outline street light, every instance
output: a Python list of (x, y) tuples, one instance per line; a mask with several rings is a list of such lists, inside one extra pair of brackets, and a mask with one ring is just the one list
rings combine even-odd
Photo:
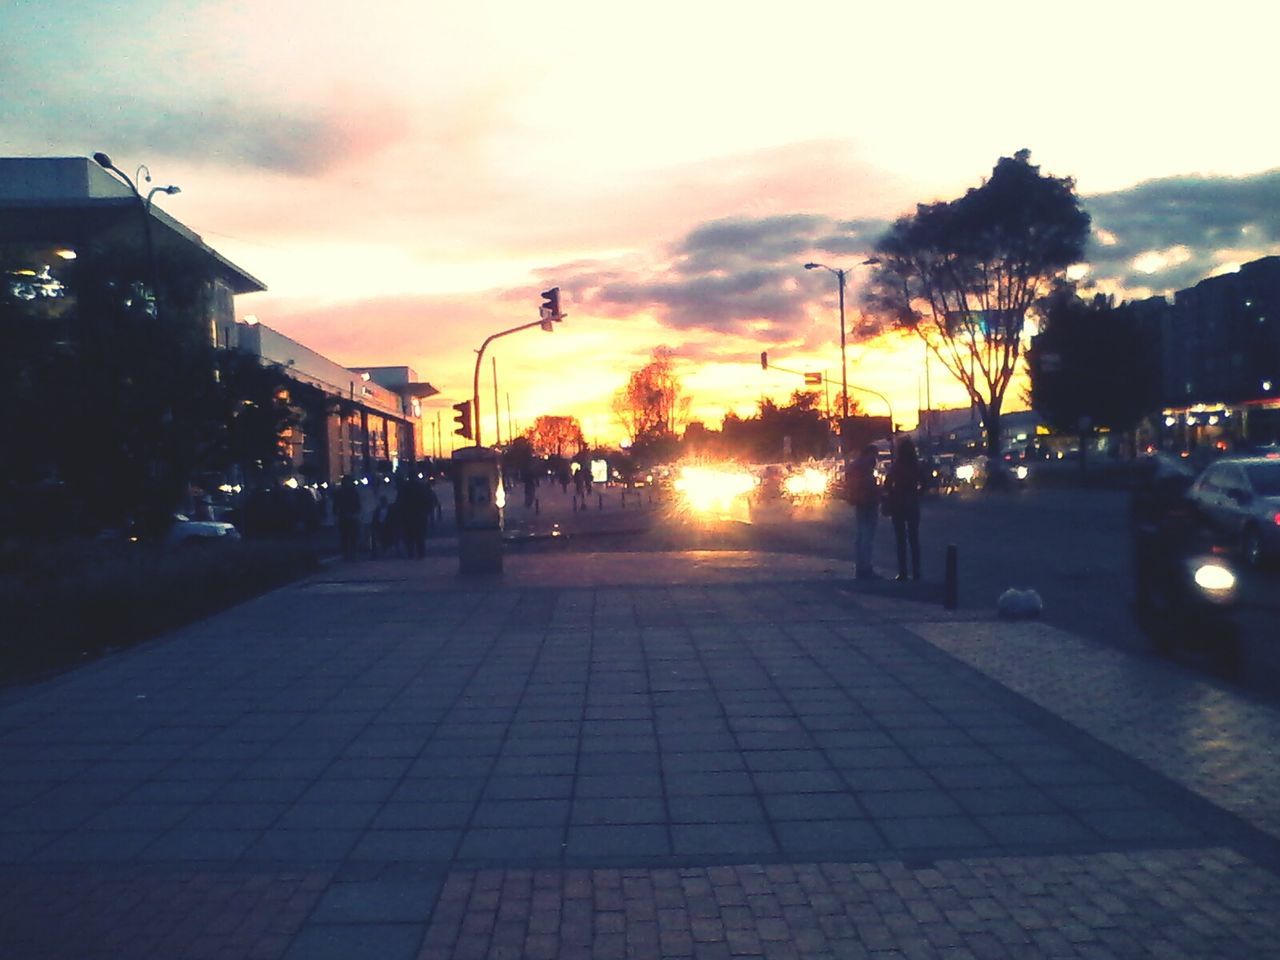
[[(180, 187), (173, 185), (151, 188), (144, 198), (139, 190), (135, 179), (130, 177), (113, 163), (108, 155), (103, 152), (95, 152), (92, 159), (104, 169), (117, 175), (130, 189), (139, 202), (143, 218), (145, 247), (148, 265), (149, 281), (155, 304), (155, 311), (158, 318), (160, 311), (160, 296), (151, 227), (151, 207), (155, 193), (176, 194), (180, 192)], [(145, 164), (140, 164), (134, 178), (141, 177), (145, 170), (145, 182), (151, 182), (151, 175), (149, 169)]]
[[(845, 296), (846, 277), (849, 271), (843, 268), (832, 268), (824, 264), (813, 262), (804, 264), (805, 270), (824, 269), (836, 275), (838, 280), (840, 323), (840, 341), (842, 376), (842, 415), (846, 420), (849, 416), (847, 374), (846, 347)], [(863, 261), (861, 265), (874, 265), (880, 262), (878, 258), (871, 257)]]

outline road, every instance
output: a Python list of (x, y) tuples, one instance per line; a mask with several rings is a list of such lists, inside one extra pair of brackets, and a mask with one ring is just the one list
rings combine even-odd
[[(1035, 589), (1044, 601), (1044, 620), (1069, 631), (1134, 652), (1148, 652), (1151, 646), (1135, 625), (1130, 609), (1130, 547), (1128, 539), (1128, 494), (1119, 491), (1029, 487), (1009, 492), (928, 498), (923, 505), (921, 531), (924, 583), (877, 583), (868, 588), (941, 603), (945, 547), (957, 547), (961, 609), (994, 610), (997, 597), (1009, 587)], [(843, 502), (829, 501), (808, 509), (754, 511), (746, 523), (740, 519), (709, 523), (685, 516), (675, 509), (655, 512), (655, 523), (646, 534), (596, 539), (573, 549), (758, 549), (848, 559), (852, 552), (852, 511)], [(1230, 679), (1251, 692), (1280, 701), (1280, 571), (1243, 571), (1239, 620), (1242, 627), (1241, 663)], [(884, 519), (877, 530), (876, 565), (881, 574), (896, 574), (892, 528)], [(1204, 651), (1180, 650), (1172, 655), (1191, 669), (1221, 674), (1222, 666)]]

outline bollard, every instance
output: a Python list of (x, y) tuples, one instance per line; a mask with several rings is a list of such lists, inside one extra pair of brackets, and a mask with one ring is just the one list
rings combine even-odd
[(958, 568), (957, 547), (951, 544), (946, 547), (945, 562), (944, 608), (948, 610), (955, 610), (958, 606)]
[(535, 515), (540, 514), (540, 498), (535, 497), (534, 501)]
[(603, 510), (603, 495), (598, 493), (598, 510)]

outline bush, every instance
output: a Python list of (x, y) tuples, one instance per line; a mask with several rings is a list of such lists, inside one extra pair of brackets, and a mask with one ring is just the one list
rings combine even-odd
[(317, 570), (320, 556), (315, 542), (294, 540), (217, 541), (170, 546), (76, 540), (38, 545), (13, 541), (0, 545), (0, 622), (6, 625), (0, 644), (0, 681), (11, 681), (62, 668), (153, 637)]

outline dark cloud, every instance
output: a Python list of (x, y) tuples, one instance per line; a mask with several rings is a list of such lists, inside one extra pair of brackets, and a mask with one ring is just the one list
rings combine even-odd
[(810, 259), (831, 259), (836, 266), (867, 251), (885, 225), (882, 221), (839, 221), (820, 215), (798, 214), (757, 218), (737, 217), (720, 219), (699, 225), (665, 251), (668, 260), (660, 266), (635, 267), (596, 262), (562, 266), (558, 272), (578, 303), (588, 310), (605, 316), (624, 316), (650, 310), (666, 325), (680, 330), (749, 335), (764, 343), (803, 339), (810, 319), (811, 305), (818, 298), (834, 296), (834, 279), (829, 275), (818, 277), (804, 271), (803, 264)]
[(353, 104), (349, 111), (328, 107), (323, 110), (289, 104), (273, 104), (261, 100), (216, 98), (174, 106), (169, 100), (151, 102), (143, 98), (113, 99), (109, 94), (92, 95), (33, 103), (12, 99), (0, 105), (0, 125), (21, 129), (46, 152), (61, 150), (77, 155), (98, 148), (113, 154), (165, 157), (227, 167), (244, 167), (295, 175), (315, 175), (366, 156), (394, 141), (406, 131), (406, 122), (392, 115)]
[[(649, 311), (664, 325), (685, 332), (751, 336), (762, 348), (784, 342), (814, 346), (814, 314), (829, 312), (835, 297), (835, 278), (825, 271), (804, 271), (805, 260), (823, 261), (834, 267), (855, 267), (888, 227), (888, 221), (873, 219), (838, 220), (813, 213), (757, 217), (729, 217), (700, 224), (659, 254), (661, 262), (640, 263), (636, 258), (563, 264), (545, 272), (583, 312), (616, 318)], [(1195, 284), (1221, 264), (1224, 250), (1240, 250), (1252, 257), (1280, 249), (1280, 173), (1279, 169), (1249, 177), (1178, 177), (1147, 182), (1125, 190), (1083, 198), (1096, 232), (1090, 246), (1091, 282), (1109, 282), (1124, 291), (1171, 291)], [(856, 289), (862, 274), (853, 273), (848, 294), (850, 336), (856, 341), (882, 333), (872, 318), (858, 319)], [(1160, 271), (1140, 272), (1132, 263), (1145, 252), (1183, 248)], [(1115, 242), (1101, 243), (1102, 231)], [(717, 349), (709, 343), (702, 348), (708, 354)]]
[[(1221, 261), (1220, 251), (1273, 252), (1280, 240), (1280, 168), (1247, 177), (1182, 176), (1149, 181), (1128, 189), (1086, 198), (1083, 203), (1093, 218), (1095, 235), (1088, 252), (1093, 281), (1109, 280), (1125, 288), (1170, 291), (1193, 285), (1211, 272)], [(1167, 267), (1149, 274), (1134, 269), (1133, 260), (1149, 251), (1165, 251), (1175, 247), (1185, 248), (1184, 253)], [(1108, 244), (1098, 239), (1102, 230), (1116, 241)]]
[(312, 175), (349, 161), (353, 152), (362, 151), (361, 132), (339, 119), (287, 109), (219, 100), (192, 107), (161, 111), (154, 115), (132, 114), (132, 122), (112, 129), (124, 152), (135, 149), (224, 166), (239, 166), (298, 175)]

